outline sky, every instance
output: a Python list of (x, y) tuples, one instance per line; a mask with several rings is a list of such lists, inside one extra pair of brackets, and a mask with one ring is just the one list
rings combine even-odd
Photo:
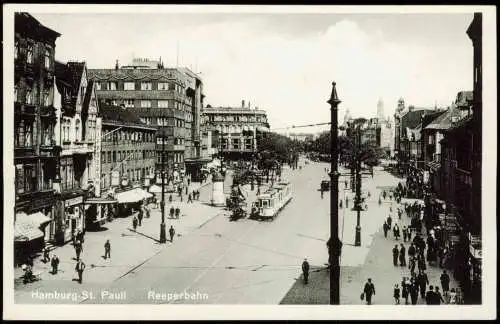
[[(40, 22), (62, 34), (56, 42), (56, 59), (62, 61), (86, 61), (89, 68), (113, 68), (116, 60), (122, 65), (130, 63), (133, 57), (162, 58), (166, 66), (186, 66), (199, 73), (204, 82), (205, 103), (214, 106), (240, 106), (243, 99), (253, 107), (266, 110), (271, 128), (283, 132), (282, 128), (330, 121), (330, 106), (326, 103), (331, 93), (332, 81), (336, 82), (338, 95), (342, 102), (339, 106), (339, 121), (343, 120), (346, 109), (354, 116), (372, 117), (376, 115), (378, 99), (383, 99), (385, 116), (392, 115), (398, 99), (403, 97), (407, 105), (421, 107), (448, 106), (460, 90), (472, 90), (472, 43), (465, 32), (474, 14), (344, 14), (186, 13), (152, 13), (60, 14), (32, 13)], [(316, 132), (329, 127), (301, 128), (300, 132)]]

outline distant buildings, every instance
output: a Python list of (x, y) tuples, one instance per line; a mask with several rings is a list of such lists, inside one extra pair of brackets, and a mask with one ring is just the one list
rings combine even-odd
[[(173, 173), (187, 167), (189, 173), (198, 173), (201, 166), (197, 161), (201, 156), (200, 121), (200, 115), (204, 97), (202, 80), (198, 75), (186, 68), (165, 68), (162, 62), (143, 59), (134, 59), (131, 64), (119, 68), (118, 61), (114, 69), (93, 69), (89, 70), (90, 77), (95, 81), (98, 97), (109, 104), (122, 106), (140, 117), (145, 123), (158, 129), (156, 136), (157, 144), (157, 156), (160, 156), (161, 145), (162, 141), (166, 141), (166, 167), (169, 179), (173, 179)], [(157, 181), (160, 177), (161, 163), (155, 165)]]
[(286, 136), (293, 140), (301, 142), (309, 141), (313, 140), (314, 136), (314, 134), (302, 133), (290, 133)]
[(54, 130), (56, 123), (56, 110), (54, 106), (55, 42), (60, 34), (40, 24), (37, 20), (27, 13), (15, 13), (14, 86), (14, 132), (13, 136), (14, 148), (15, 184), (14, 226), (15, 257), (18, 261), (32, 251), (38, 251), (44, 244), (44, 237), (47, 241), (54, 235), (53, 222), (55, 218), (56, 195), (54, 185), (57, 178), (57, 167), (60, 149), (57, 145)]
[(251, 159), (258, 148), (257, 143), (257, 139), (265, 132), (269, 132), (269, 127), (266, 112), (257, 108), (251, 109), (249, 103), (247, 107), (243, 99), (241, 107), (219, 107), (215, 108), (210, 106), (205, 107), (202, 112), (205, 131), (209, 140), (206, 141), (208, 150), (210, 154), (217, 154), (228, 159)]

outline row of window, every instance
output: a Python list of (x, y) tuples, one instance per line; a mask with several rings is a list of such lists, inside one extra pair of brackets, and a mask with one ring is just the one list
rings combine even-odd
[[(147, 175), (152, 173), (154, 168), (150, 167), (151, 168), (144, 167), (146, 168), (132, 169), (128, 169), (124, 171), (124, 173), (119, 175), (119, 179), (123, 178), (121, 177), (125, 175), (126, 175), (129, 180), (132, 181), (138, 181), (144, 179)], [(112, 173), (111, 172), (109, 173), (105, 173), (101, 175), (101, 180), (102, 188), (107, 188), (111, 186)]]
[(182, 94), (183, 90), (183, 87), (175, 83), (167, 82), (160, 82), (156, 83), (150, 82), (140, 82), (140, 84), (135, 82), (121, 82), (109, 81), (111, 82), (104, 81), (94, 83), (96, 84), (96, 90), (120, 90), (131, 91), (136, 90), (147, 91), (158, 90), (163, 91), (172, 90)]
[[(126, 108), (169, 108), (181, 110), (189, 110), (190, 106), (181, 102), (176, 101), (172, 99), (168, 100), (167, 99), (163, 100), (144, 100), (126, 99), (121, 101), (119, 100), (110, 100), (109, 103), (115, 106), (122, 105)], [(136, 106), (136, 101), (138, 103)]]
[[(22, 47), (18, 39), (15, 40), (15, 45), (14, 58), (17, 59), (21, 57), (21, 54), (25, 54), (26, 63), (30, 64), (34, 64), (35, 50), (35, 43), (33, 40), (27, 39), (27, 43), (26, 47)], [(51, 67), (52, 61), (52, 48), (45, 46), (43, 53), (44, 67), (48, 69)]]
[[(231, 139), (231, 149), (240, 149), (251, 150), (253, 147), (253, 139), (251, 138), (244, 139), (244, 143), (241, 143), (240, 139), (236, 138), (235, 139)], [(222, 148), (224, 149), (228, 149), (229, 147), (227, 138), (223, 138), (222, 141)], [(213, 142), (212, 145), (213, 148), (217, 147), (217, 143)]]
[(125, 160), (127, 161), (147, 159), (155, 157), (155, 150), (130, 150), (126, 151), (109, 151), (101, 153), (101, 159), (102, 163), (117, 163), (121, 162)]
[[(32, 119), (21, 119), (15, 123), (14, 144), (16, 148), (27, 147), (32, 147), (37, 143), (35, 143), (37, 131), (36, 128), (36, 122)], [(41, 130), (41, 145), (49, 146), (53, 144), (54, 134), (54, 125), (47, 121), (42, 119)]]
[[(102, 142), (126, 142), (126, 141), (133, 142), (154, 142), (155, 138), (155, 133), (153, 132), (136, 131), (124, 130), (112, 131), (114, 130), (103, 130)], [(109, 133), (109, 137), (108, 134), (106, 134)]]
[[(165, 155), (165, 162), (172, 161), (170, 162), (178, 163), (182, 163), (184, 160), (184, 154), (182, 153), (171, 153)], [(157, 157), (157, 161), (158, 163), (162, 163), (162, 156), (160, 153)]]
[(64, 157), (66, 158), (61, 158), (60, 162), (61, 164), (60, 168), (61, 182), (61, 190), (63, 191), (75, 189), (80, 187), (80, 181), (77, 179), (75, 179), (75, 175), (73, 161), (73, 157)]
[[(157, 137), (156, 139), (156, 143), (159, 144), (164, 144), (162, 143), (168, 144), (169, 140), (168, 138), (164, 137)], [(185, 139), (181, 138), (175, 138), (173, 139), (174, 145), (184, 145), (185, 143)]]
[(219, 122), (217, 121), (228, 122), (267, 122), (266, 117), (262, 116), (248, 115), (229, 115), (225, 114), (221, 115), (215, 115), (209, 114), (211, 115), (206, 115), (205, 120), (209, 122)]
[[(52, 189), (53, 184), (53, 180), (50, 175), (51, 173), (47, 164), (43, 164), (41, 169), (41, 174), (38, 174), (38, 169), (36, 164), (19, 164), (15, 166), (15, 185), (16, 193), (19, 194), (34, 192), (41, 190), (47, 190)], [(38, 176), (42, 177), (40, 183), (38, 181)]]
[[(37, 88), (30, 86), (26, 86), (23, 93), (20, 92), (18, 85), (15, 85), (14, 90), (14, 101), (22, 103), (29, 105), (37, 105), (38, 103)], [(52, 106), (52, 101), (51, 94), (52, 88), (48, 89), (45, 89), (42, 95), (42, 106)]]

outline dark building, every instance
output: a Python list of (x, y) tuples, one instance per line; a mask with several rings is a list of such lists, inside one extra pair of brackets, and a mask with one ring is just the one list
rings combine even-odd
[(55, 142), (54, 128), (56, 121), (55, 109), (53, 104), (54, 90), (54, 70), (55, 42), (60, 34), (42, 25), (28, 13), (15, 13), (14, 92), (14, 154), (15, 176), (15, 257), (19, 261), (31, 251), (40, 249), (44, 244), (44, 238), (48, 241), (50, 234), (45, 229), (47, 224), (54, 219), (53, 209), (55, 201), (54, 181), (56, 177), (56, 171), (59, 149)]

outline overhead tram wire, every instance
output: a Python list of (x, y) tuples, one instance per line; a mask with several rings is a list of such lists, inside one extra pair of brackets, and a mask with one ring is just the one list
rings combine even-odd
[(294, 125), (287, 127), (275, 128), (269, 130), (273, 131), (278, 130), (291, 129), (298, 128), (313, 127), (318, 126), (329, 125), (332, 123), (330, 122), (323, 122), (325, 123), (320, 123), (304, 125)]

